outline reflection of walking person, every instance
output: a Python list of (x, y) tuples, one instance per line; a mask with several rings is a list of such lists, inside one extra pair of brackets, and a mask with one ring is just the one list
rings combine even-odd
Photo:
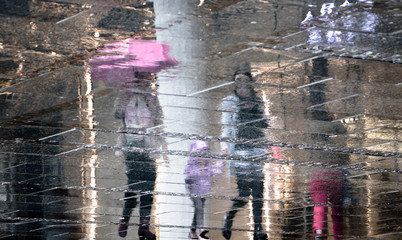
[[(205, 229), (204, 222), (204, 209), (205, 199), (204, 195), (209, 193), (211, 189), (212, 177), (222, 173), (222, 162), (214, 159), (201, 158), (193, 157), (188, 159), (188, 161), (185, 172), (186, 174), (186, 180), (185, 180), (187, 188), (192, 196), (191, 198), (194, 204), (194, 212), (191, 230), (189, 234), (189, 238), (194, 239), (209, 239), (208, 235), (207, 237), (208, 230)], [(208, 143), (201, 141), (195, 141), (191, 146), (190, 152), (209, 152), (209, 147)], [(199, 233), (197, 236), (197, 228)]]
[[(250, 71), (250, 66), (247, 62), (239, 65), (238, 69), (234, 75), (235, 87), (234, 93), (223, 100), (221, 108), (222, 112), (223, 136), (228, 137), (242, 139), (255, 139), (264, 137), (263, 128), (267, 128), (268, 124), (264, 116), (262, 99), (258, 98), (252, 85), (253, 81)], [(264, 163), (247, 161), (231, 161), (231, 169), (235, 172), (240, 199), (252, 196), (252, 202), (254, 226), (254, 239), (258, 240), (267, 239), (267, 234), (262, 231), (263, 183), (264, 176), (263, 171)], [(254, 156), (264, 154), (266, 150), (262, 147), (245, 143), (231, 143), (227, 144), (222, 144), (222, 150), (230, 154), (245, 156)], [(234, 199), (231, 208), (227, 213), (225, 217), (223, 235), (226, 239), (230, 239), (232, 232), (231, 230), (234, 218), (238, 210), (246, 205), (247, 201)]]
[[(328, 209), (330, 207), (333, 235), (333, 239), (341, 239), (343, 232), (343, 206), (345, 187), (347, 183), (342, 170), (322, 167), (316, 167), (312, 169), (309, 189), (314, 203), (313, 232), (315, 239), (321, 239), (325, 238), (325, 227), (327, 220), (326, 218)], [(311, 109), (311, 118), (316, 121), (326, 121), (325, 127), (325, 132), (335, 134), (345, 133), (345, 128), (340, 122), (332, 122), (333, 118), (328, 110), (324, 111), (325, 108), (315, 109)], [(310, 82), (313, 83), (328, 77), (328, 60), (325, 58), (317, 58), (312, 60), (313, 64), (312, 73), (310, 77)], [(311, 159), (316, 160), (323, 161), (329, 164), (347, 164), (348, 160), (348, 156), (343, 154), (333, 154), (329, 157), (327, 153), (318, 151), (310, 153)], [(326, 102), (326, 95), (324, 90), (326, 82), (319, 84), (314, 84), (309, 86), (310, 94), (310, 101), (312, 105), (318, 105)], [(312, 134), (311, 137), (314, 141), (321, 142), (331, 143), (331, 139), (328, 139), (328, 134)]]
[[(132, 151), (128, 151), (126, 147), (149, 148), (160, 146), (160, 142), (154, 137), (127, 133), (120, 138), (123, 149), (123, 153), (127, 169), (126, 173), (128, 180), (128, 190), (125, 194), (124, 199), (125, 202), (118, 230), (121, 237), (126, 237), (130, 218), (133, 210), (137, 205), (138, 197), (140, 201), (140, 225), (138, 231), (139, 239), (144, 240), (152, 240), (157, 238), (149, 229), (149, 224), (153, 200), (153, 195), (145, 192), (154, 190), (154, 185), (156, 176), (154, 161), (148, 153), (144, 153)], [(125, 89), (116, 100), (115, 105), (115, 117), (122, 119), (123, 130), (128, 130), (132, 129), (139, 130), (144, 130), (150, 127), (160, 124), (160, 106), (157, 97), (152, 91), (149, 82), (140, 81), (135, 84), (135, 88)]]
[[(158, 43), (156, 39), (150, 40), (144, 40), (134, 37), (113, 43), (105, 44), (91, 60), (88, 64), (92, 67), (91, 76), (95, 79), (100, 80), (113, 89), (117, 89), (124, 88), (118, 97), (115, 102), (115, 117), (122, 120), (122, 126), (123, 130), (145, 130), (151, 127), (161, 124), (161, 110), (155, 89), (152, 87), (154, 75), (164, 69), (175, 66), (179, 63), (169, 55), (169, 45)], [(148, 154), (130, 151), (123, 151), (127, 168), (128, 185), (129, 189), (125, 195), (125, 202), (122, 216), (119, 226), (119, 235), (125, 238), (127, 234), (128, 224), (132, 211), (137, 205), (137, 197), (136, 193), (141, 192), (140, 197), (140, 225), (138, 233), (140, 239), (156, 239), (156, 235), (149, 231), (149, 220), (153, 198), (151, 194), (144, 194), (143, 191), (154, 191), (155, 171), (154, 161)], [(162, 144), (153, 137), (131, 134), (127, 134), (120, 138), (123, 149), (130, 147), (145, 148), (160, 147)]]

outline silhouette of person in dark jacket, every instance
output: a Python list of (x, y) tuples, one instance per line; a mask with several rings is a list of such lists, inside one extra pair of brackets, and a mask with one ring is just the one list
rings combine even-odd
[[(222, 112), (223, 136), (239, 139), (256, 139), (264, 137), (263, 129), (268, 127), (268, 123), (264, 115), (263, 101), (258, 97), (252, 85), (253, 79), (250, 70), (250, 65), (247, 63), (241, 63), (234, 74), (235, 88), (233, 94), (223, 99), (221, 107)], [(247, 201), (240, 199), (252, 196), (252, 203), (254, 222), (254, 239), (258, 240), (263, 239), (267, 239), (267, 234), (262, 231), (263, 184), (264, 175), (263, 171), (264, 163), (248, 161), (231, 161), (231, 169), (236, 176), (239, 195), (239, 199), (233, 200), (232, 206), (225, 216), (223, 235), (226, 239), (230, 239), (232, 234), (231, 229), (234, 218), (238, 210), (246, 205)], [(222, 151), (232, 155), (249, 156), (257, 156), (265, 153), (266, 149), (264, 147), (246, 143), (222, 143)]]

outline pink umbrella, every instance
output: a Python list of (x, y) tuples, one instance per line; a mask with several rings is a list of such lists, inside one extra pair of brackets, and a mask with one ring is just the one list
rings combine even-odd
[(155, 40), (141, 40), (133, 38), (129, 38), (125, 40), (109, 44), (105, 44), (104, 48), (98, 50), (99, 54), (95, 56), (90, 60), (89, 64), (92, 68), (91, 74), (94, 78), (99, 79), (105, 82), (114, 84), (119, 83), (123, 84), (135, 80), (136, 73), (156, 73), (168, 67), (176, 66), (178, 63), (175, 59), (169, 56), (169, 46), (165, 44), (159, 43)]

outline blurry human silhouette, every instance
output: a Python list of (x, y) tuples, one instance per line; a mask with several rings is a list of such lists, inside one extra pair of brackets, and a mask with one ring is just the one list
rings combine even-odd
[(153, 201), (153, 195), (146, 192), (154, 190), (156, 176), (154, 159), (148, 153), (129, 149), (132, 148), (138, 148), (142, 149), (151, 148), (160, 148), (164, 142), (156, 137), (129, 133), (133, 130), (145, 130), (151, 127), (161, 124), (161, 108), (156, 94), (155, 93), (156, 89), (152, 89), (152, 81), (148, 79), (151, 75), (147, 73), (143, 74), (138, 73), (136, 81), (128, 88), (123, 89), (115, 102), (115, 117), (122, 120), (122, 130), (128, 132), (121, 136), (119, 140), (127, 169), (126, 173), (127, 177), (128, 190), (124, 196), (124, 205), (119, 225), (118, 231), (120, 237), (126, 237), (130, 218), (133, 210), (138, 204), (139, 199), (140, 225), (138, 231), (139, 240), (152, 240), (157, 238), (150, 230), (149, 225), (151, 212)]
[[(191, 195), (194, 206), (194, 212), (191, 229), (189, 234), (189, 238), (194, 239), (210, 239), (207, 235), (208, 231), (205, 229), (204, 220), (205, 197), (202, 195), (208, 194), (211, 190), (211, 186), (213, 182), (212, 178), (222, 174), (222, 166), (223, 164), (221, 160), (197, 157), (190, 157), (188, 160), (185, 171), (186, 175), (185, 183), (187, 188)], [(191, 145), (190, 152), (195, 153), (209, 152), (210, 150), (208, 143), (204, 141), (194, 141)]]
[[(343, 205), (346, 182), (344, 170), (319, 167), (315, 167), (311, 169), (311, 176), (309, 189), (314, 203), (313, 232), (316, 239), (322, 239), (325, 235), (325, 227), (327, 220), (328, 207), (331, 208), (332, 231), (335, 239), (341, 239), (343, 232)], [(345, 129), (339, 122), (332, 122), (333, 118), (325, 108), (321, 109), (312, 108), (311, 113), (311, 120), (326, 122), (324, 131), (334, 134), (344, 133)], [(337, 164), (345, 164), (349, 161), (347, 155), (343, 154), (337, 154), (315, 151), (310, 154), (311, 160), (317, 160), (321, 162)], [(312, 74), (310, 77), (310, 82), (315, 82), (320, 80), (324, 77), (328, 77), (328, 60), (325, 58), (318, 58), (313, 60), (313, 65)], [(310, 101), (312, 105), (322, 104), (326, 101), (325, 90), (325, 83), (311, 85), (309, 88), (310, 92)], [(320, 134), (312, 134), (312, 139), (321, 142), (331, 143), (331, 139), (328, 138), (328, 135)]]
[[(257, 96), (253, 86), (253, 79), (250, 71), (250, 67), (249, 63), (241, 63), (237, 69), (233, 77), (235, 84), (235, 89), (233, 94), (223, 99), (221, 107), (222, 113), (223, 135), (225, 137), (241, 139), (256, 139), (264, 137), (263, 129), (268, 127), (268, 123), (264, 115), (263, 101)], [(224, 220), (224, 229), (222, 233), (226, 239), (230, 239), (232, 234), (231, 230), (234, 218), (238, 210), (242, 208), (246, 205), (247, 201), (241, 199), (252, 197), (252, 203), (254, 226), (254, 239), (258, 240), (267, 239), (267, 235), (262, 229), (263, 185), (264, 175), (263, 171), (264, 163), (249, 161), (242, 161), (231, 161), (231, 170), (236, 176), (237, 184), (239, 195), (239, 199), (233, 200), (231, 209), (227, 213)], [(232, 155), (249, 156), (257, 156), (265, 153), (266, 149), (264, 147), (246, 143), (222, 143), (222, 151)]]
[(155, 235), (149, 229), (150, 216), (153, 200), (152, 194), (143, 192), (153, 191), (156, 176), (154, 161), (150, 155), (139, 149), (160, 148), (164, 143), (159, 137), (129, 133), (133, 131), (145, 131), (162, 123), (162, 112), (156, 92), (156, 74), (164, 69), (175, 66), (179, 63), (169, 55), (169, 46), (159, 42), (155, 39), (141, 39), (137, 37), (132, 37), (124, 40), (106, 44), (94, 55), (89, 63), (92, 77), (105, 83), (106, 86), (114, 90), (118, 90), (119, 94), (115, 101), (115, 118), (121, 119), (122, 125), (121, 129), (127, 132), (119, 138), (127, 168), (128, 190), (125, 194), (125, 201), (118, 231), (120, 237), (126, 237), (132, 211), (137, 205), (137, 200), (140, 199), (140, 226), (138, 231), (139, 239), (144, 240), (156, 239)]

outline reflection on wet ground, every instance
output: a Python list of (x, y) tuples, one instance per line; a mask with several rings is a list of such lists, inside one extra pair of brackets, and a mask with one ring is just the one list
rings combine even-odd
[(214, 0), (92, 1), (24, 1), (0, 1), (5, 7), (0, 10), (1, 41), (0, 70), (0, 167), (1, 239), (222, 239), (401, 239), (401, 142), (402, 108), (400, 50), (400, 29), (401, 7), (398, 1), (313, 1)]

